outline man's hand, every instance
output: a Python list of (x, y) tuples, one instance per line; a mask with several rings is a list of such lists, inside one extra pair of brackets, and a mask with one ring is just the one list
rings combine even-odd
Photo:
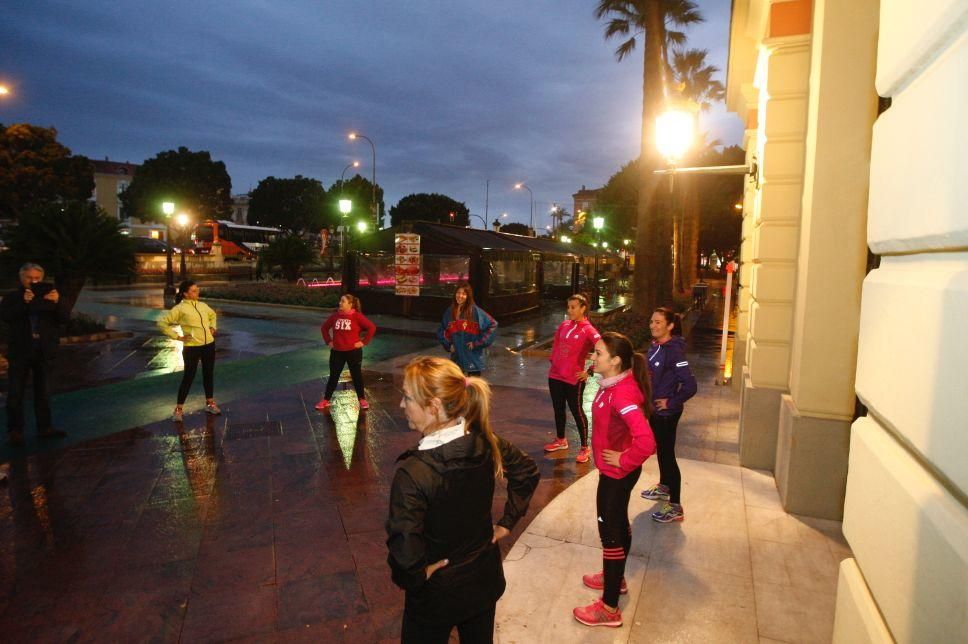
[(510, 531), (506, 528), (502, 526), (498, 525), (493, 525), (493, 531), (492, 544), (497, 542), (501, 539), (509, 535)]
[(29, 303), (34, 299), (34, 295), (33, 291), (29, 289), (25, 289), (23, 296), (23, 299), (25, 303)]
[(620, 467), (620, 459), (624, 451), (608, 450), (603, 450), (602, 455), (604, 462), (614, 467)]
[(426, 579), (428, 579), (439, 569), (445, 566), (450, 562), (446, 559), (443, 559), (435, 563), (426, 566), (425, 571), (426, 575)]
[(44, 296), (44, 299), (52, 302), (56, 304), (59, 300), (59, 294), (56, 289), (52, 289), (51, 291)]

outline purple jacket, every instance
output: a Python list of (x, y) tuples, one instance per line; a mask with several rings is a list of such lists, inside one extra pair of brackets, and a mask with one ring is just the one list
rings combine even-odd
[(673, 336), (670, 340), (662, 344), (652, 341), (646, 355), (651, 378), (652, 394), (652, 401), (664, 398), (668, 399), (668, 409), (654, 412), (659, 415), (665, 416), (681, 412), (685, 401), (697, 393), (697, 382), (689, 367), (685, 354), (685, 340), (680, 336)]

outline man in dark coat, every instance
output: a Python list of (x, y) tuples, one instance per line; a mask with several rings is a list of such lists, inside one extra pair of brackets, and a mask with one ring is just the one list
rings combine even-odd
[(58, 326), (67, 321), (66, 311), (59, 302), (59, 294), (50, 283), (43, 283), (44, 271), (38, 264), (26, 263), (19, 270), (20, 287), (4, 295), (0, 305), (0, 317), (8, 327), (8, 347), (7, 351), (9, 383), (7, 403), (8, 443), (19, 448), (24, 445), (24, 411), (23, 402), (28, 376), (33, 372), (34, 394), (34, 406), (39, 436), (44, 439), (65, 437), (65, 432), (53, 428), (49, 401), (49, 375), (59, 340)]

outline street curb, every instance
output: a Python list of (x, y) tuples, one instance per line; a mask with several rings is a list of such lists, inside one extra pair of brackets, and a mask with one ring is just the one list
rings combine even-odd
[(127, 331), (121, 331), (109, 330), (104, 332), (82, 335), (61, 337), (59, 343), (62, 345), (77, 344), (87, 342), (93, 342), (118, 339), (122, 338), (133, 337), (133, 332)]

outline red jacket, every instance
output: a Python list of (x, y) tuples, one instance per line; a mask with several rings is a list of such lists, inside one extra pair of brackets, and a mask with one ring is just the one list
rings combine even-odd
[(594, 345), (601, 336), (591, 323), (586, 318), (577, 322), (570, 320), (563, 321), (557, 329), (550, 358), (551, 364), (548, 377), (574, 385), (578, 382), (576, 373), (584, 371), (586, 356), (594, 349)]
[[(351, 351), (355, 349), (355, 343), (361, 342), (365, 345), (370, 343), (375, 334), (376, 326), (358, 311), (354, 310), (349, 313), (335, 312), (322, 324), (321, 329), (322, 336), (327, 345), (332, 344), (333, 349), (341, 351)], [(365, 333), (365, 338), (361, 337), (361, 333)]]
[[(623, 478), (640, 465), (656, 450), (654, 435), (642, 409), (644, 398), (630, 369), (616, 377), (601, 380), (599, 390), (592, 404), (592, 445), (595, 464), (601, 475), (616, 479)], [(620, 459), (620, 467), (616, 468), (604, 462), (601, 452), (606, 449), (624, 452)]]

